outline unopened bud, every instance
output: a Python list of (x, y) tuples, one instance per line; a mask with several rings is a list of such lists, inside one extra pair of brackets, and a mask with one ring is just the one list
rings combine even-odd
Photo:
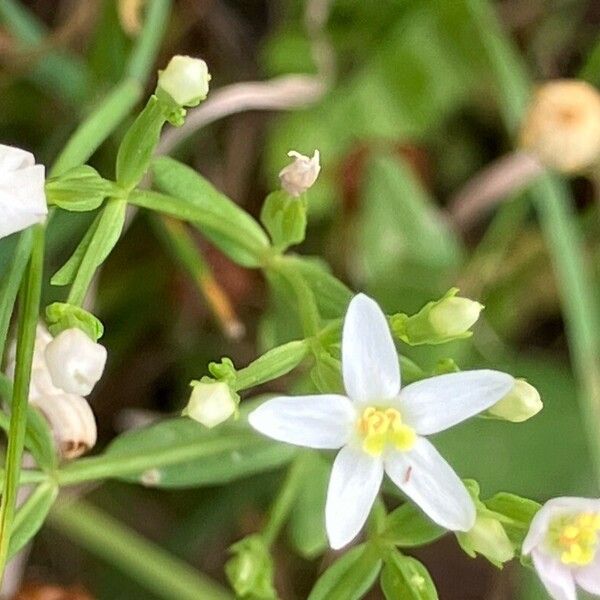
[(90, 406), (85, 398), (72, 394), (64, 393), (39, 397), (30, 403), (40, 410), (48, 422), (56, 443), (57, 448), (62, 458), (69, 460), (79, 457), (90, 449), (94, 447), (97, 437), (96, 421)]
[(457, 537), (460, 544), (467, 554), (474, 557), (478, 554), (485, 556), (492, 564), (501, 565), (514, 557), (514, 548), (506, 532), (498, 519), (488, 515), (478, 514), (474, 525), (469, 531), (457, 533)]
[(586, 82), (577, 80), (558, 80), (546, 83), (540, 86), (534, 96), (521, 129), (520, 144), (522, 148), (532, 153), (546, 166), (567, 173), (585, 170), (600, 160), (600, 94), (596, 88)]
[(481, 312), (484, 307), (481, 303), (466, 298), (453, 296), (445, 298), (431, 308), (429, 315), (430, 321), (433, 327), (441, 336), (448, 337), (455, 337), (465, 334), (477, 321)]
[(192, 382), (193, 389), (188, 404), (182, 414), (200, 423), (209, 428), (215, 427), (228, 419), (236, 413), (238, 405), (238, 396), (232, 392), (227, 384), (223, 382)]
[(294, 161), (280, 171), (279, 176), (282, 188), (289, 194), (294, 197), (300, 196), (313, 186), (318, 177), (321, 168), (319, 151), (315, 149), (312, 159), (295, 151), (288, 152), (288, 156), (294, 158)]
[(71, 328), (63, 331), (48, 344), (45, 351), (46, 364), (54, 385), (64, 391), (68, 393), (86, 396), (91, 392), (103, 373), (107, 358), (107, 352), (105, 348), (91, 339), (84, 332), (77, 328)]
[(511, 391), (487, 411), (490, 416), (517, 423), (525, 421), (532, 417), (542, 410), (543, 404), (539, 393), (537, 389), (522, 379), (517, 379)]
[(252, 598), (258, 600), (276, 600), (277, 595), (273, 585), (273, 564), (267, 546), (260, 536), (256, 534), (247, 537), (229, 548), (233, 556), (227, 563), (225, 568), (226, 574), (237, 596), (243, 598)]
[(179, 106), (186, 107), (195, 106), (208, 95), (210, 76), (207, 65), (204, 60), (187, 56), (176, 55), (170, 61), (166, 68), (159, 72), (158, 87), (169, 95)]

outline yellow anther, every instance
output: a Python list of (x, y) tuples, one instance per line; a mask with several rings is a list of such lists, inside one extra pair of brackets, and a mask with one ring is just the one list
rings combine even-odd
[(370, 406), (365, 409), (356, 424), (357, 432), (363, 440), (363, 449), (368, 453), (374, 456), (380, 455), (389, 443), (398, 449), (404, 451), (411, 450), (416, 440), (416, 435), (413, 429), (403, 423), (399, 411), (392, 408), (382, 409)]
[(600, 514), (588, 513), (582, 513), (577, 515), (558, 518), (551, 526), (549, 532), (549, 540), (552, 546), (558, 551), (562, 564), (584, 566), (590, 564), (594, 559), (598, 550), (600, 526)]

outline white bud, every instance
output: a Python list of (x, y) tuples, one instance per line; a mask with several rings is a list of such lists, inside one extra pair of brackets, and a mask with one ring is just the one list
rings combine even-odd
[(475, 525), (467, 532), (457, 534), (460, 542), (463, 547), (470, 555), (479, 554), (484, 556), (494, 563), (501, 564), (510, 560), (514, 557), (514, 548), (506, 532), (498, 520), (489, 516), (477, 515)]
[(181, 414), (199, 422), (209, 428), (212, 428), (229, 419), (237, 410), (237, 403), (236, 398), (226, 383), (220, 382), (197, 382), (192, 384), (193, 388), (188, 405)]
[(431, 324), (438, 334), (449, 337), (464, 335), (475, 323), (478, 319), (484, 305), (466, 298), (453, 296), (445, 298), (430, 309), (429, 318)]
[(314, 184), (318, 177), (321, 168), (319, 151), (315, 150), (312, 158), (305, 156), (294, 151), (288, 152), (288, 156), (294, 158), (294, 161), (280, 171), (279, 176), (282, 188), (289, 194), (294, 197), (298, 197), (307, 191)]
[(48, 344), (45, 351), (46, 362), (53, 384), (57, 387), (66, 392), (83, 396), (90, 394), (96, 384), (102, 376), (107, 358), (107, 351), (103, 346), (94, 342), (84, 332), (77, 328), (71, 328), (63, 331)]
[(34, 156), (29, 152), (13, 147), (0, 144), (0, 238), (25, 229), (33, 225), (44, 221), (48, 212), (44, 188), (45, 180), (45, 170), (43, 165), (36, 165)]
[(96, 421), (90, 406), (85, 398), (72, 394), (62, 393), (58, 394), (38, 397), (30, 404), (40, 410), (48, 422), (61, 457), (67, 459), (74, 459), (94, 447), (97, 437)]
[(535, 155), (545, 166), (569, 173), (585, 170), (600, 161), (600, 94), (596, 88), (586, 82), (577, 80), (558, 80), (548, 82), (540, 86), (534, 96), (521, 129), (520, 140), (521, 147)]
[(535, 415), (543, 409), (543, 403), (537, 389), (522, 379), (517, 379), (512, 389), (508, 394), (489, 409), (488, 412), (492, 416), (516, 423), (525, 421)]
[(210, 76), (207, 65), (203, 60), (186, 56), (176, 55), (170, 61), (165, 70), (159, 71), (158, 86), (172, 98), (179, 106), (195, 106), (208, 95)]

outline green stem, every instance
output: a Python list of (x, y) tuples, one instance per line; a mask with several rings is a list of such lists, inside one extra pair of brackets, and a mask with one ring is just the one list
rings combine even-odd
[(11, 415), (2, 499), (0, 507), (0, 584), (2, 580), (5, 567), (14, 517), (26, 428), (30, 379), (39, 310), (43, 269), (44, 243), (44, 227), (39, 225), (34, 228), (33, 248), (26, 277), (22, 285), (20, 297), (20, 309), (17, 341), (16, 368), (11, 407)]
[(62, 531), (76, 542), (125, 573), (155, 595), (166, 600), (232, 600), (230, 594), (185, 563), (169, 554), (98, 509), (80, 501), (56, 506), (50, 514), (49, 523)]
[(262, 537), (267, 545), (271, 546), (274, 542), (289, 515), (294, 503), (303, 483), (307, 471), (307, 467), (310, 459), (310, 455), (306, 453), (301, 453), (294, 461), (289, 469), (285, 480), (279, 491), (278, 495), (271, 508), (269, 519), (262, 533)]

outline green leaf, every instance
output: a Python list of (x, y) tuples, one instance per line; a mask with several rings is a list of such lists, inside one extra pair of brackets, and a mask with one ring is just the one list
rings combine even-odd
[(53, 482), (49, 481), (39, 485), (17, 512), (15, 516), (9, 547), (8, 556), (12, 557), (37, 533), (43, 524), (58, 494), (58, 486)]
[(374, 547), (367, 544), (362, 544), (352, 549), (339, 558), (333, 565), (322, 574), (309, 596), (307, 600), (358, 600), (364, 596), (373, 585), (379, 573), (381, 566), (381, 561)]
[(269, 248), (269, 241), (266, 234), (256, 221), (194, 170), (170, 158), (160, 157), (152, 162), (152, 171), (155, 185), (162, 191), (174, 197), (154, 196), (139, 197), (137, 193), (132, 195), (131, 201), (150, 209), (166, 213), (174, 217), (194, 223), (210, 240), (235, 261), (245, 266), (258, 267)]
[(327, 539), (324, 519), (326, 494), (330, 471), (330, 465), (315, 452), (306, 456), (307, 462), (304, 484), (299, 493), (289, 521), (289, 534), (293, 545), (300, 555), (308, 559), (313, 559), (322, 554), (327, 547)]
[(381, 587), (387, 600), (437, 600), (438, 596), (435, 586), (425, 566), (417, 560), (394, 551), (386, 558), (381, 577)]
[(151, 426), (126, 433), (118, 437), (109, 445), (104, 456), (108, 461), (156, 455), (167, 455), (189, 448), (192, 452), (196, 447), (200, 453), (203, 446), (215, 445), (215, 450), (192, 460), (184, 460), (163, 466), (153, 467), (151, 459), (142, 469), (131, 471), (119, 478), (158, 487), (191, 487), (221, 484), (280, 467), (290, 461), (297, 451), (294, 447), (274, 442), (253, 432), (243, 418), (235, 423), (209, 430), (191, 419), (176, 418), (166, 420)]
[(122, 194), (122, 190), (112, 182), (105, 180), (91, 166), (83, 165), (74, 168), (59, 177), (49, 178), (45, 186), (46, 196), (49, 203), (69, 211), (89, 211), (97, 209), (107, 197)]
[(414, 547), (430, 543), (442, 537), (446, 532), (443, 528), (434, 523), (430, 520), (418, 509), (411, 502), (407, 502), (388, 515), (382, 537), (396, 545), (407, 547)]
[(55, 469), (57, 462), (57, 453), (53, 436), (47, 421), (39, 410), (30, 406), (28, 412), (25, 445), (32, 454), (37, 463), (40, 468), (50, 470)]

